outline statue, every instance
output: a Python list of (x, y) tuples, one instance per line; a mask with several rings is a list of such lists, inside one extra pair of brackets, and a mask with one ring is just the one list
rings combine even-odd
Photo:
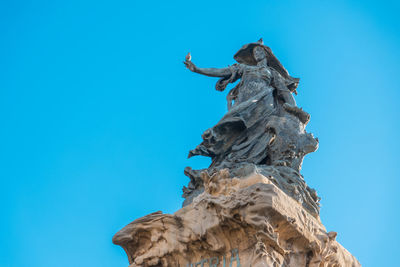
[(297, 106), (292, 94), (296, 92), (299, 80), (291, 77), (269, 48), (260, 41), (243, 46), (234, 56), (238, 63), (223, 69), (199, 68), (192, 63), (190, 52), (186, 57), (185, 64), (191, 71), (205, 75), (219, 78), (216, 88), (222, 92), (228, 84), (240, 80), (228, 95), (228, 111), (218, 123), (203, 133), (203, 142), (190, 152), (188, 156), (201, 155), (211, 157), (212, 163), (207, 169), (193, 170), (189, 167), (185, 168), (185, 173), (190, 179), (189, 185), (183, 189), (184, 207), (171, 214), (155, 212), (135, 220), (119, 231), (113, 238), (113, 243), (123, 247), (128, 256), (130, 267), (185, 266), (189, 267), (204, 266), (277, 266), (285, 267), (304, 266), (314, 267), (321, 266), (361, 266), (359, 262), (335, 240), (338, 233), (326, 230), (319, 218), (319, 198), (314, 190), (307, 186), (300, 172), (303, 156), (318, 149), (318, 140), (304, 130), (310, 116)]
[(216, 84), (216, 90), (223, 91), (228, 84), (240, 80), (234, 88), (227, 94), (228, 111), (224, 117), (213, 127), (205, 131), (202, 136), (203, 142), (194, 149), (189, 152), (189, 157), (199, 155), (211, 157), (212, 162), (209, 168), (197, 171), (187, 167), (184, 172), (191, 180), (188, 187), (184, 187), (185, 205), (189, 204), (193, 198), (204, 190), (200, 174), (205, 171), (211, 174), (228, 167), (234, 177), (250, 166), (273, 176), (271, 172), (280, 173), (274, 176), (296, 177), (303, 190), (308, 191), (305, 196), (299, 196), (294, 189), (296, 182), (278, 178), (274, 178), (281, 189), (296, 199), (313, 206), (312, 213), (318, 213), (319, 209), (318, 203), (319, 199), (314, 190), (307, 187), (299, 172), (304, 156), (318, 148), (318, 140), (304, 130), (310, 118), (309, 114), (297, 106), (292, 93), (297, 94), (299, 79), (292, 77), (275, 56), (270, 48), (260, 39), (258, 42), (246, 44), (233, 56), (238, 63), (225, 68), (199, 68), (192, 62), (190, 52), (186, 57), (185, 66), (193, 72), (208, 76), (220, 78)]

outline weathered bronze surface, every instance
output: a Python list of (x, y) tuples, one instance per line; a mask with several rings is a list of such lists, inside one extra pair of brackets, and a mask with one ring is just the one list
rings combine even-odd
[(223, 91), (229, 84), (239, 80), (238, 84), (227, 94), (228, 112), (217, 124), (203, 133), (203, 142), (189, 152), (189, 157), (199, 155), (211, 157), (212, 163), (208, 168), (196, 171), (187, 166), (185, 173), (190, 179), (189, 185), (183, 189), (184, 205), (191, 203), (192, 199), (204, 190), (199, 174), (204, 171), (212, 174), (227, 167), (232, 174), (238, 177), (238, 171), (248, 168), (255, 169), (264, 175), (271, 178), (276, 185), (289, 195), (300, 202), (313, 216), (319, 213), (319, 200), (315, 191), (307, 186), (299, 172), (305, 155), (316, 150), (318, 146), (318, 140), (304, 130), (311, 116), (297, 106), (292, 93), (296, 93), (299, 79), (291, 77), (288, 72), (270, 50), (261, 40), (244, 46), (233, 56), (238, 63), (223, 69), (209, 68), (199, 68), (192, 61), (189, 53), (184, 63), (188, 69), (196, 73), (220, 78), (216, 85), (216, 90)]

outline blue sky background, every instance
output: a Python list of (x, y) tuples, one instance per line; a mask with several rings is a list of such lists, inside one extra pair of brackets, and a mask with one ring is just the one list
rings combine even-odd
[(308, 184), (316, 189), (322, 198), (321, 218), (328, 230), (338, 232), (338, 241), (359, 259), (363, 266), (398, 266), (400, 205), (399, 118), (400, 22), (398, 18), (399, 4), (394, 1), (217, 1), (69, 1), (0, 1), (0, 14), (0, 267), (26, 266), (33, 267), (128, 266), (128, 260), (122, 249), (110, 243), (113, 235), (132, 220), (158, 210), (171, 213), (181, 207), (181, 187), (189, 181), (183, 174), (184, 167), (204, 168), (210, 161), (205, 158), (186, 159), (187, 153), (201, 141), (201, 132), (217, 123), (226, 110), (225, 94), (214, 90), (215, 79), (194, 74), (185, 69), (182, 62), (187, 52), (191, 51), (193, 62), (202, 67), (223, 67), (234, 63), (233, 55), (243, 44), (258, 40), (261, 36), (293, 76), (301, 78), (297, 103), (312, 115), (308, 128), (320, 141), (320, 150), (306, 157), (302, 172)]

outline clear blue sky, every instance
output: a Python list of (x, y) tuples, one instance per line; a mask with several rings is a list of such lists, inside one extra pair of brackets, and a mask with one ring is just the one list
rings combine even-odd
[(321, 218), (328, 230), (338, 232), (338, 240), (366, 266), (398, 266), (400, 205), (399, 118), (400, 22), (398, 18), (399, 4), (394, 1), (250, 1), (146, 1), (71, 1), (1, 1), (0, 6), (0, 199), (1, 206), (0, 235), (0, 267), (128, 266), (128, 260), (122, 249), (110, 243), (113, 234), (132, 220), (158, 210), (171, 213), (181, 207), (181, 187), (189, 181), (183, 174), (184, 167), (189, 165), (196, 168), (206, 167), (210, 160), (200, 158), (186, 159), (187, 153), (201, 141), (201, 132), (217, 123), (226, 110), (225, 94), (214, 90), (215, 79), (193, 74), (184, 68), (182, 62), (187, 52), (191, 51), (193, 62), (200, 66), (223, 67), (234, 63), (232, 56), (243, 44), (263, 38), (293, 76), (301, 78), (297, 103), (312, 115), (308, 130), (320, 139), (320, 149), (306, 158), (302, 172), (308, 184), (316, 189), (322, 198)]

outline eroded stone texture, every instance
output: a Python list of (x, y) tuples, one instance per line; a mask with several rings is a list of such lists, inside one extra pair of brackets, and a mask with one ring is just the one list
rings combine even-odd
[[(274, 184), (284, 191), (287, 194), (300, 203), (309, 213), (318, 218), (319, 210), (319, 198), (315, 190), (307, 186), (301, 174), (294, 169), (286, 166), (260, 165), (245, 163), (241, 163), (231, 168), (229, 172), (223, 172), (231, 178), (235, 177), (239, 179), (246, 177), (250, 174), (253, 173), (261, 174), (269, 179)], [(189, 184), (189, 188), (184, 187), (184, 197), (186, 197), (184, 204), (184, 206), (190, 203), (193, 199), (204, 191), (203, 179), (201, 178), (202, 174), (206, 173), (208, 174), (209, 169), (197, 170), (193, 170), (189, 167), (186, 167), (185, 173), (191, 180)], [(214, 171), (212, 176), (217, 175)]]
[(231, 178), (228, 170), (224, 169), (211, 176), (205, 173), (201, 174), (205, 191), (193, 199), (192, 203), (172, 214), (164, 214), (157, 212), (134, 221), (116, 234), (113, 239), (114, 243), (123, 247), (127, 253), (131, 267), (164, 266), (240, 266), (244, 267), (269, 266), (285, 266), (289, 267), (308, 266), (360, 266), (357, 260), (335, 240), (336, 233), (327, 231), (318, 219), (311, 215), (296, 201), (289, 197), (273, 183), (270, 179), (259, 173), (254, 172), (243, 178)]

